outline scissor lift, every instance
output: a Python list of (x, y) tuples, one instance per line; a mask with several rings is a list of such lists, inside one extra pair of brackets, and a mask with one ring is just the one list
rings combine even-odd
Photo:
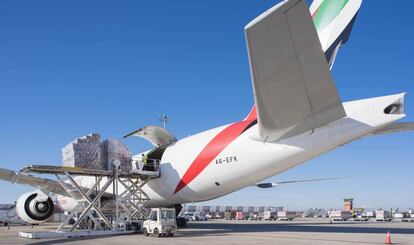
[[(76, 208), (70, 212), (59, 226), (55, 232), (20, 232), (18, 236), (29, 238), (73, 237), (93, 235), (103, 235), (132, 233), (137, 231), (127, 228), (135, 225), (135, 227), (142, 227), (142, 220), (146, 219), (148, 215), (145, 208), (150, 198), (141, 188), (151, 179), (160, 178), (159, 163), (154, 161), (153, 171), (133, 170), (127, 173), (120, 171), (116, 160), (113, 165), (113, 170), (99, 170), (71, 167), (44, 165), (29, 165), (20, 171), (24, 173), (51, 174), (55, 175), (60, 185), (67, 193), (72, 198), (77, 202)], [(103, 212), (101, 200), (104, 194), (108, 195), (111, 184), (112, 186), (113, 203), (116, 210), (109, 215)], [(94, 180), (91, 188), (82, 187), (79, 183), (79, 176), (87, 176)], [(121, 193), (120, 189), (120, 185), (124, 187)], [(73, 224), (70, 223), (75, 220)]]

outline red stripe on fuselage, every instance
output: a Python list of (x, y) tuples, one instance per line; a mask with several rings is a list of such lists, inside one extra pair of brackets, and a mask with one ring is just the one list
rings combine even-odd
[[(232, 124), (224, 129), (211, 140), (203, 149), (195, 159), (185, 173), (177, 185), (174, 194), (178, 192), (186, 186), (206, 168), (221, 152), (243, 132), (255, 118), (255, 111), (255, 107), (254, 107), (248, 117), (243, 121)], [(253, 118), (253, 120), (247, 120)]]

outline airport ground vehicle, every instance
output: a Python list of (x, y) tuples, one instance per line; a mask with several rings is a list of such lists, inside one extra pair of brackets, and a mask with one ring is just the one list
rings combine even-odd
[(207, 219), (207, 218), (204, 212), (198, 212), (194, 213), (194, 216), (192, 217), (193, 221), (206, 221)]
[(236, 213), (236, 219), (238, 220), (242, 220), (247, 219), (248, 215), (245, 215), (243, 212), (239, 211), (237, 212)]
[(292, 221), (296, 216), (296, 212), (290, 211), (278, 211), (277, 214), (277, 216), (279, 220), (288, 221)]
[(256, 214), (254, 213), (249, 216), (249, 220), (259, 220), (262, 218), (258, 215), (260, 214)]
[(162, 236), (173, 236), (177, 229), (176, 220), (175, 209), (167, 208), (153, 208), (149, 216), (149, 219), (143, 222), (143, 233), (146, 237), (152, 234), (159, 237)]
[(188, 221), (192, 221), (194, 216), (194, 213), (192, 212), (185, 212), (183, 216), (182, 216), (188, 223)]
[(212, 217), (215, 219), (221, 219), (224, 217), (222, 216), (218, 213), (217, 213)]
[(376, 213), (376, 221), (381, 221), (388, 222), (392, 220), (392, 215), (389, 211), (385, 210), (377, 210)]
[(358, 215), (352, 220), (357, 221), (368, 221), (369, 219), (369, 217), (362, 215)]
[(345, 221), (351, 218), (352, 217), (352, 213), (350, 211), (332, 210), (331, 212), (330, 210), (329, 217), (330, 217), (332, 221)]
[(235, 220), (236, 218), (236, 212), (234, 211), (226, 211), (225, 214), (225, 219), (228, 220)]
[(263, 219), (266, 220), (275, 220), (279, 217), (276, 215), (278, 215), (276, 211), (265, 211), (264, 214)]
[(401, 219), (402, 222), (414, 222), (414, 213), (410, 214), (408, 215), (410, 216)]

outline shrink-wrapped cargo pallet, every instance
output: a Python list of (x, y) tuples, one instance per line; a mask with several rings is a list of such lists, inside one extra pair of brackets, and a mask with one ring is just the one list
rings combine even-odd
[(79, 167), (93, 169), (103, 169), (104, 167), (101, 160), (100, 135), (98, 134), (90, 134), (76, 139), (64, 147), (62, 148), (63, 166), (75, 167)]
[(124, 143), (117, 140), (106, 140), (101, 143), (99, 134), (94, 133), (76, 139), (64, 147), (62, 149), (63, 165), (71, 167), (79, 167), (91, 169), (112, 170), (113, 162), (118, 159), (120, 163), (120, 168), (122, 172), (129, 172), (132, 168), (132, 155)]
[(109, 170), (112, 169), (113, 163), (116, 159), (120, 161), (120, 166), (121, 172), (130, 172), (132, 168), (132, 155), (130, 151), (128, 149), (125, 144), (118, 140), (110, 139), (106, 140), (101, 143), (101, 158), (105, 168)]

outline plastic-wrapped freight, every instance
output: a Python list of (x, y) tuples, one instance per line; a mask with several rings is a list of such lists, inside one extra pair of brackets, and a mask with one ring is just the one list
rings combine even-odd
[(119, 160), (120, 162), (120, 166), (121, 172), (130, 172), (132, 168), (132, 155), (125, 144), (118, 140), (110, 139), (106, 140), (101, 143), (101, 159), (106, 169), (112, 169), (112, 164), (115, 160)]
[(75, 167), (79, 167), (91, 169), (111, 170), (115, 159), (120, 161), (120, 168), (122, 172), (129, 172), (132, 168), (132, 155), (124, 143), (118, 140), (108, 140), (100, 141), (100, 134), (94, 133), (76, 139), (67, 145), (62, 150), (63, 166)]
[(91, 169), (103, 169), (104, 166), (101, 160), (100, 135), (95, 133), (93, 133), (76, 139), (64, 147), (62, 148), (63, 166), (78, 167), (86, 168)]

